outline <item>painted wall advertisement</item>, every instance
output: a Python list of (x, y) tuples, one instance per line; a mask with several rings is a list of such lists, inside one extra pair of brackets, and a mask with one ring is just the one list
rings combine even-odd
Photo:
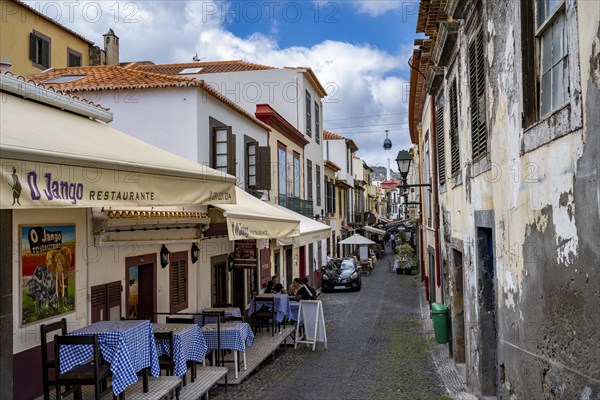
[(75, 224), (66, 224), (62, 225), (54, 225), (38, 226), (20, 225), (21, 283), (21, 324), (25, 325), (67, 313), (75, 311)]

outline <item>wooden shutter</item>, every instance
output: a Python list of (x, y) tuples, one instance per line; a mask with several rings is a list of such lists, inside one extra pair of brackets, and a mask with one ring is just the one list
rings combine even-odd
[(521, 32), (522, 60), (522, 77), (523, 99), (523, 118), (522, 122), (524, 129), (535, 123), (539, 119), (538, 115), (539, 93), (539, 83), (536, 73), (536, 60), (535, 45), (536, 41), (535, 34), (535, 21), (534, 2), (529, 0), (521, 0)]
[(455, 78), (450, 88), (450, 132), (451, 158), (451, 174), (453, 175), (460, 171), (460, 151), (459, 147), (458, 124), (458, 115), (457, 92), (457, 83)]
[(42, 48), (41, 56), (41, 60), (38, 61), (41, 65), (47, 68), (51, 67), (50, 66), (50, 44), (49, 42), (45, 40), (41, 40), (41, 50)]
[(29, 35), (29, 40), (30, 44), (29, 50), (30, 56), (29, 54), (30, 59), (37, 63), (37, 38), (36, 36), (32, 31)]
[(92, 323), (104, 320), (106, 320), (107, 314), (107, 293), (106, 286), (104, 283), (103, 285), (91, 286), (91, 321)]
[(177, 312), (186, 309), (188, 306), (188, 280), (187, 257), (187, 252), (179, 252), (171, 254), (170, 273), (170, 312)]
[(110, 320), (119, 320), (121, 316), (121, 296), (122, 288), (121, 281), (117, 281), (106, 284), (107, 297), (107, 308)]
[(487, 154), (487, 137), (486, 114), (485, 84), (484, 45), (483, 30), (480, 30), (476, 37), (472, 41), (469, 46), (469, 70), (470, 92), (471, 118), (472, 150), (472, 158), (475, 162)]
[(271, 161), (270, 157), (271, 155), (269, 146), (258, 146), (257, 149), (257, 162), (256, 166), (257, 170), (256, 178), (257, 182), (256, 189), (263, 190), (271, 190)]
[(231, 132), (231, 127), (227, 127), (228, 131), (227, 146), (228, 147), (227, 154), (227, 160), (228, 164), (227, 169), (229, 175), (237, 176), (236, 165), (236, 136)]
[(440, 104), (436, 109), (436, 124), (435, 128), (436, 130), (437, 144), (438, 166), (438, 176), (440, 185), (444, 184), (446, 180), (445, 151), (444, 130), (444, 107)]

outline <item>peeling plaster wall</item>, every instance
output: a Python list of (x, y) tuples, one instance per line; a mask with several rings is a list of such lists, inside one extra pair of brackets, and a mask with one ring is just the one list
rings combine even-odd
[[(568, 30), (570, 69), (577, 72), (578, 81), (572, 81), (570, 86), (575, 104), (583, 118), (583, 127), (572, 121), (576, 129), (559, 134), (524, 151), (523, 142), (528, 138), (521, 125), (522, 95), (520, 10), (518, 2), (499, 2), (488, 0), (478, 5), (486, 46), (486, 89), (489, 161), (471, 164), (470, 120), (467, 52), (470, 36), (477, 28), (476, 19), (466, 17), (461, 26), (457, 58), (447, 71), (444, 102), (449, 105), (448, 90), (454, 76), (458, 77), (459, 128), (462, 184), (447, 184), (440, 196), (440, 212), (443, 220), (440, 249), (445, 259), (452, 260), (452, 248), (462, 241), (464, 290), (465, 352), (468, 385), (475, 393), (482, 394), (482, 353), (491, 351), (481, 334), (482, 322), (480, 307), (475, 212), (493, 209), (497, 348), (497, 393), (501, 399), (600, 399), (600, 281), (598, 272), (600, 256), (600, 190), (597, 176), (599, 167), (600, 98), (600, 7), (596, 1), (567, 0), (567, 16), (574, 22)], [(449, 126), (447, 106), (445, 125)], [(562, 121), (550, 121), (560, 127)], [(446, 144), (450, 140), (446, 129)]]

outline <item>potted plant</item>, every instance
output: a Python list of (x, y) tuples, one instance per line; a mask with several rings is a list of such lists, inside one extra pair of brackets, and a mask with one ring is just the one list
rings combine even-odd
[(396, 271), (399, 274), (404, 273), (405, 270), (409, 272), (412, 270), (412, 266), (414, 258), (414, 250), (408, 243), (404, 243), (399, 245), (395, 247), (396, 257), (396, 262), (397, 266)]

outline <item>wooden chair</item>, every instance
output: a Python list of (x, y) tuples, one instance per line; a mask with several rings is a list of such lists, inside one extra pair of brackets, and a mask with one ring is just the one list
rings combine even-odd
[[(95, 399), (99, 399), (108, 393), (112, 393), (112, 386), (107, 386), (107, 379), (110, 375), (111, 371), (109, 366), (105, 364), (101, 364), (101, 358), (99, 348), (97, 335), (69, 336), (63, 336), (55, 335), (54, 339), (55, 353), (55, 370), (57, 373), (55, 380), (57, 399), (62, 399), (60, 388), (62, 386), (73, 386), (75, 390), (75, 399), (81, 399), (81, 385), (88, 385), (94, 386)], [(91, 346), (93, 349), (91, 362), (82, 364), (60, 374), (61, 364), (60, 350), (62, 346), (80, 346), (78, 345)]]
[[(260, 326), (266, 325), (268, 332), (270, 326), (272, 329), (272, 336), (274, 336), (276, 326), (277, 322), (276, 321), (275, 300), (274, 296), (270, 296), (256, 295), (254, 298), (255, 311), (252, 315), (252, 323), (255, 335)], [(262, 303), (259, 309), (258, 301)]]
[[(50, 400), (50, 386), (55, 386), (55, 381), (56, 371), (54, 370), (55, 364), (55, 359), (48, 356), (48, 335), (60, 330), (61, 335), (67, 335), (67, 323), (66, 318), (62, 318), (61, 320), (50, 324), (44, 324), (40, 325), (41, 355), (42, 359), (41, 363), (43, 391), (44, 400)], [(52, 380), (50, 377), (50, 370), (52, 370)], [(67, 393), (70, 391), (67, 388)]]

